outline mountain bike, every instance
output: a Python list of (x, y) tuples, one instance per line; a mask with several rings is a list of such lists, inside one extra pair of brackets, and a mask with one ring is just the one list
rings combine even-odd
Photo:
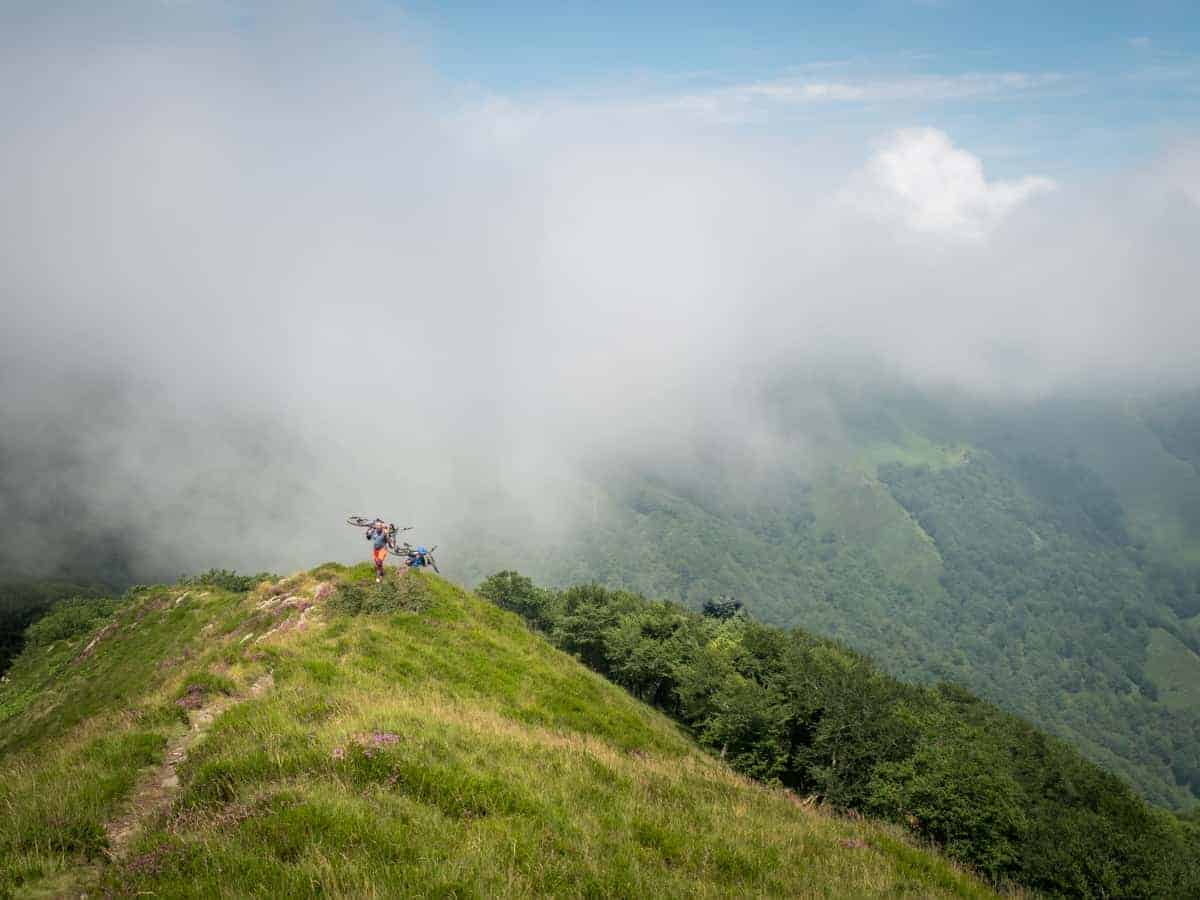
[[(440, 575), (440, 571), (432, 554), (437, 548), (437, 544), (426, 551), (424, 555), (426, 562), (436, 573)], [(397, 550), (411, 560), (416, 554), (416, 549), (406, 542)]]
[[(386, 525), (388, 549), (394, 552), (405, 552), (396, 544), (397, 535), (413, 530), (413, 526), (399, 528), (393, 522)], [(365, 528), (371, 528), (377, 520), (373, 518), (358, 516), (350, 516), (346, 523), (354, 527)]]

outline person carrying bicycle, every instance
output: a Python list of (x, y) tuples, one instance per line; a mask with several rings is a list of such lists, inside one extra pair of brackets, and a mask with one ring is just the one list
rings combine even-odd
[(372, 543), (373, 551), (373, 557), (378, 583), (382, 581), (384, 572), (384, 563), (388, 555), (389, 545), (391, 541), (391, 531), (381, 519), (376, 519), (366, 532), (366, 539)]
[(430, 565), (431, 561), (428, 549), (422, 545), (408, 553), (405, 565), (410, 569), (421, 568)]

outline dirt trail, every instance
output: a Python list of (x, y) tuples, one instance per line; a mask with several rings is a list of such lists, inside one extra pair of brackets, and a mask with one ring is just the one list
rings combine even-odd
[(138, 779), (129, 806), (124, 813), (106, 825), (109, 847), (107, 852), (110, 859), (116, 861), (125, 856), (132, 841), (144, 823), (158, 815), (168, 811), (179, 787), (177, 769), (188, 757), (188, 752), (206, 736), (216, 718), (228, 709), (250, 698), (260, 697), (274, 686), (273, 676), (268, 672), (255, 681), (245, 696), (221, 696), (204, 705), (189, 711), (189, 722), (187, 730), (168, 741), (163, 763)]

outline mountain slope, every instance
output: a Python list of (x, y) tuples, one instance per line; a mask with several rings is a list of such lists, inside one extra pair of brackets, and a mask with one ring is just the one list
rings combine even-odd
[(0, 583), (0, 676), (7, 670), (11, 662), (20, 653), (25, 629), (45, 612), (57, 601), (69, 597), (98, 596), (104, 593), (103, 589), (96, 586), (82, 585), (64, 581), (47, 580)]
[(432, 576), (414, 575), (380, 588), (354, 579), (368, 573), (330, 565), (246, 592), (230, 591), (216, 583), (139, 589), (115, 608), (76, 603), (44, 618), (0, 690), (0, 803), (10, 814), (0, 821), (0, 895), (60, 894), (76, 888), (178, 896), (452, 895), (985, 896), (978, 882), (891, 828), (808, 810), (791, 795), (752, 784), (702, 752), (668, 720), (548, 645), (512, 616)]
[[(476, 580), (507, 564), (555, 587), (592, 580), (700, 607), (706, 600), (733, 595), (761, 620), (841, 639), (904, 679), (956, 682), (1064, 738), (1157, 803), (1188, 810), (1200, 800), (1200, 710), (1187, 683), (1200, 669), (1200, 510), (1195, 394), (1157, 400), (1067, 395), (1011, 404), (881, 382), (848, 385), (816, 379), (780, 388), (768, 403), (769, 451), (759, 452), (738, 434), (681, 450), (671, 459), (594, 469), (592, 482), (561, 502), (591, 510), (554, 543), (510, 523), (488, 523), (486, 509), (463, 528), (461, 543), (483, 549), (459, 575)], [(824, 402), (797, 402), (822, 391)]]

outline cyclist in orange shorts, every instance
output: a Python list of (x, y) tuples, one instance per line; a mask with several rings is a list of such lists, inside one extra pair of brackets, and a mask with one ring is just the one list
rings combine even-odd
[(384, 563), (387, 557), (391, 535), (390, 530), (381, 519), (376, 519), (372, 526), (366, 531), (366, 539), (372, 542), (373, 556), (377, 577), (377, 583), (382, 581), (384, 570)]

